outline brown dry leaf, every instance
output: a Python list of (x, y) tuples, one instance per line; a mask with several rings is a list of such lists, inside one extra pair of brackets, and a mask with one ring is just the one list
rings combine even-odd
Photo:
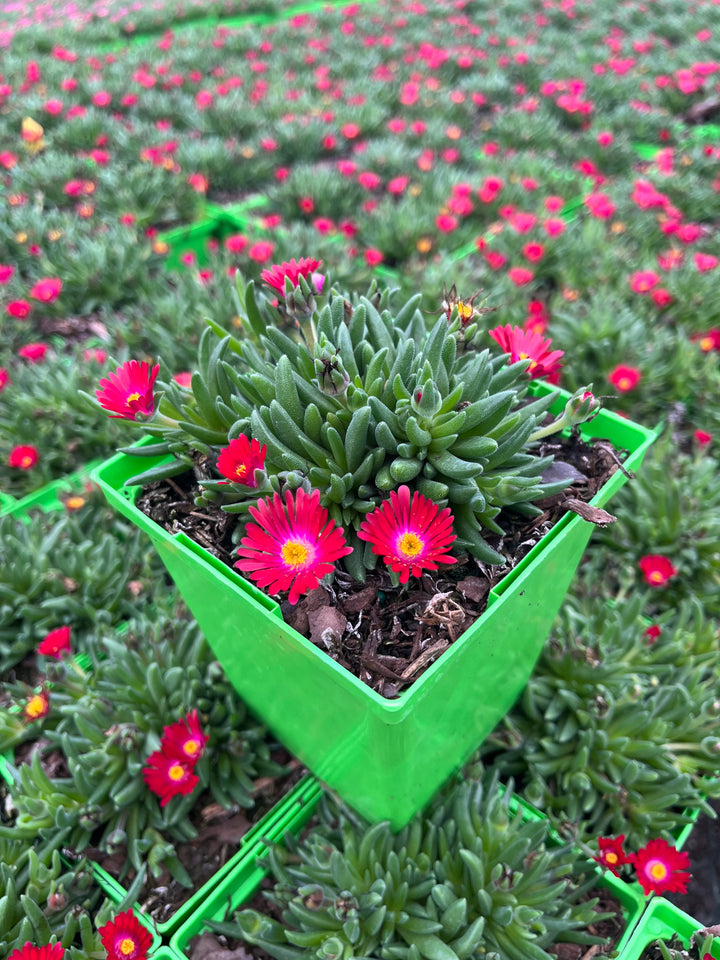
[(243, 943), (232, 949), (222, 945), (216, 934), (208, 933), (203, 933), (191, 943), (193, 960), (252, 960), (252, 954), (247, 945)]
[(311, 641), (324, 649), (332, 648), (339, 643), (347, 626), (347, 618), (335, 607), (325, 605), (308, 612), (308, 619), (310, 630), (310, 637)]
[(465, 598), (477, 602), (482, 601), (487, 595), (489, 591), (489, 582), (485, 581), (478, 577), (470, 576), (458, 582), (457, 587), (459, 593)]

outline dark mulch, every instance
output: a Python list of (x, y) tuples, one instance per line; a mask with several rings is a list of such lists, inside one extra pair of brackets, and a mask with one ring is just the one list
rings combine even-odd
[[(395, 697), (416, 679), (485, 611), (490, 590), (514, 567), (569, 509), (602, 526), (615, 518), (587, 504), (615, 470), (623, 469), (616, 453), (607, 442), (584, 443), (577, 432), (568, 440), (554, 440), (541, 446), (540, 455), (554, 454), (556, 459), (545, 476), (546, 481), (562, 479), (571, 481), (565, 491), (537, 503), (543, 513), (530, 519), (509, 512), (501, 518), (505, 536), (489, 535), (486, 539), (493, 548), (507, 558), (505, 564), (490, 566), (468, 557), (435, 573), (428, 573), (404, 587), (394, 587), (383, 566), (369, 573), (365, 583), (359, 583), (338, 570), (331, 586), (311, 591), (294, 608), (285, 602), (281, 607), (285, 620), (363, 682), (389, 699)], [(198, 480), (214, 477), (208, 459), (199, 458), (193, 472), (147, 485), (137, 507), (171, 533), (183, 532), (231, 567), (236, 550), (231, 537), (238, 518), (218, 508), (194, 506)]]

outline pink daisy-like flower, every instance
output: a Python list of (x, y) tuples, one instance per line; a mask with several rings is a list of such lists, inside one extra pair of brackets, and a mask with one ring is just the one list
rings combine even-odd
[(550, 351), (551, 340), (542, 338), (540, 334), (508, 324), (488, 331), (489, 334), (510, 357), (510, 362), (514, 363), (524, 359), (530, 359), (530, 365), (527, 372), (532, 379), (547, 377), (559, 371), (560, 367), (560, 359), (563, 355), (563, 351)]
[(34, 945), (29, 941), (24, 944), (22, 948), (18, 948), (10, 954), (8, 960), (62, 960), (65, 953), (61, 943), (57, 943), (40, 947)]
[(320, 493), (315, 489), (310, 495), (301, 488), (294, 492), (286, 491), (284, 499), (277, 493), (260, 501), (249, 511), (255, 523), (247, 523), (246, 534), (236, 552), (240, 558), (234, 566), (248, 575), (262, 588), (267, 587), (272, 595), (289, 589), (289, 602), (295, 605), (301, 595), (317, 587), (321, 578), (331, 572), (335, 561), (353, 551), (346, 544), (343, 528), (335, 526), (334, 521), (328, 521), (328, 510), (320, 505)]
[(267, 449), (266, 444), (261, 447), (258, 439), (249, 439), (246, 435), (242, 435), (229, 441), (229, 445), (221, 450), (217, 462), (218, 471), (229, 481), (251, 487), (257, 487), (255, 476), (256, 470), (263, 470)]
[(37, 653), (46, 656), (50, 656), (60, 659), (65, 652), (71, 652), (71, 645), (70, 641), (71, 629), (70, 625), (65, 625), (49, 632), (37, 647)]
[(96, 396), (101, 406), (109, 411), (112, 418), (135, 420), (138, 412), (150, 417), (154, 410), (153, 386), (159, 371), (159, 363), (151, 369), (147, 361), (128, 360), (106, 378), (99, 382), (100, 389), (96, 391)]
[(107, 954), (107, 960), (146, 960), (152, 944), (152, 935), (140, 922), (131, 909), (118, 915), (112, 920), (100, 927), (98, 931), (100, 935), (102, 944)]
[(457, 536), (452, 532), (453, 516), (449, 508), (440, 509), (437, 505), (416, 491), (411, 497), (409, 486), (403, 485), (390, 493), (390, 499), (384, 502), (364, 519), (358, 533), (359, 538), (371, 543), (373, 553), (383, 557), (385, 563), (395, 572), (400, 574), (399, 583), (408, 583), (409, 575), (421, 577), (423, 569), (437, 570), (440, 563), (451, 564), (457, 561), (447, 552)]
[(147, 759), (146, 765), (142, 771), (143, 777), (149, 789), (161, 798), (161, 807), (166, 806), (174, 796), (191, 794), (199, 782), (199, 777), (193, 772), (194, 762), (187, 762), (175, 756), (169, 756), (162, 749), (152, 753)]
[(679, 851), (661, 838), (652, 840), (635, 854), (628, 858), (635, 868), (638, 881), (641, 885), (646, 896), (652, 893), (661, 894), (667, 892), (685, 894), (690, 875), (686, 868), (690, 865), (688, 854), (684, 851)]
[(194, 766), (202, 755), (209, 737), (203, 733), (196, 708), (183, 718), (172, 724), (164, 727), (161, 739), (161, 750), (165, 756), (175, 758), (187, 765)]
[(608, 869), (618, 877), (620, 874), (620, 867), (624, 864), (630, 862), (622, 847), (625, 838), (625, 834), (612, 838), (598, 837), (598, 855), (593, 859), (602, 866)]
[(297, 286), (301, 275), (309, 282), (313, 274), (321, 264), (321, 261), (311, 258), (301, 258), (298, 262), (294, 259), (275, 265), (261, 273), (262, 280), (277, 291), (280, 295), (284, 296), (286, 278), (290, 280), (293, 286)]

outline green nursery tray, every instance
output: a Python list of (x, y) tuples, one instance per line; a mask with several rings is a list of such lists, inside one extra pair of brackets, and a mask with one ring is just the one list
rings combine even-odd
[(27, 515), (29, 511), (37, 509), (47, 513), (65, 509), (62, 494), (69, 494), (77, 491), (77, 487), (89, 482), (91, 472), (104, 461), (100, 459), (94, 459), (77, 471), (49, 483), (37, 490), (19, 499), (9, 498), (14, 501), (6, 505), (0, 512), (16, 516), (29, 522)]
[[(238, 851), (167, 920), (159, 922), (145, 918), (163, 939), (168, 939), (202, 909), (206, 903), (213, 900), (215, 890), (243, 863), (260, 844), (261, 839), (277, 840), (297, 822), (309, 817), (321, 793), (321, 786), (314, 777), (307, 775), (240, 839)], [(93, 871), (98, 883), (114, 903), (121, 903), (128, 897), (128, 890), (105, 870), (97, 864), (93, 864)], [(143, 915), (141, 906), (135, 903), (136, 913)]]
[(0, 516), (4, 513), (9, 512), (16, 502), (16, 498), (11, 495), (0, 492)]
[[(639, 960), (645, 948), (659, 939), (668, 942), (675, 934), (681, 938), (686, 947), (689, 943), (690, 939), (695, 931), (703, 929), (703, 925), (662, 897), (658, 897), (650, 902), (628, 943), (618, 956), (617, 960)], [(710, 956), (714, 960), (720, 960), (720, 938), (715, 937), (712, 944)]]

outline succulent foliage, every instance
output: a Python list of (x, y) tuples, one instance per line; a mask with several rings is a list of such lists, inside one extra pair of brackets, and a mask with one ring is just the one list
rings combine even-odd
[[(458, 335), (442, 316), (428, 332), (415, 295), (396, 312), (363, 296), (354, 305), (334, 291), (321, 311), (313, 313), (314, 299), (302, 277), (293, 302), (304, 337), (297, 339), (265, 320), (255, 302), (252, 283), (242, 293), (249, 337), (240, 341), (212, 323), (201, 339), (197, 367), (189, 390), (168, 383), (159, 406), (160, 417), (145, 424), (146, 431), (165, 439), (165, 449), (178, 455), (187, 467), (191, 449), (211, 460), (230, 439), (244, 433), (267, 445), (266, 469), (274, 489), (304, 487), (321, 490), (321, 501), (337, 524), (343, 525), (354, 553), (344, 561), (357, 580), (376, 563), (373, 553), (355, 535), (364, 517), (402, 483), (453, 511), (457, 547), (488, 563), (500, 563), (505, 559), (483, 539), (483, 530), (503, 534), (497, 515), (507, 506), (532, 512), (531, 502), (556, 489), (542, 482), (542, 473), (551, 461), (528, 452), (530, 438), (548, 408), (551, 398), (527, 400), (527, 360), (508, 365), (505, 355), (493, 357), (488, 350), (461, 349)], [(225, 498), (223, 488), (211, 481), (205, 484), (204, 501)], [(246, 512), (251, 501), (240, 493), (230, 511)], [(157, 454), (158, 446), (133, 450)], [(178, 473), (183, 463), (164, 468)]]
[(597, 880), (591, 865), (579, 861), (570, 846), (546, 846), (547, 822), (525, 820), (513, 803), (511, 787), (504, 791), (487, 773), (483, 780), (462, 782), (442, 797), (425, 816), (419, 815), (395, 836), (385, 822), (370, 826), (344, 810), (335, 820), (326, 808), (319, 824), (303, 842), (288, 836), (286, 849), (274, 844), (269, 855), (275, 885), (268, 897), (282, 915), (280, 921), (250, 908), (238, 912), (233, 923), (213, 924), (214, 929), (243, 938), (278, 959), (375, 957), (392, 960), (461, 960), (482, 956), (492, 960), (549, 960), (548, 947), (560, 941), (594, 942), (583, 928), (595, 917), (593, 900), (580, 900)]
[(612, 608), (604, 601), (589, 600), (583, 605), (568, 603), (521, 698), (483, 746), (483, 755), (497, 765), (503, 776), (514, 776), (524, 797), (547, 814), (561, 833), (588, 841), (600, 835), (626, 835), (628, 844), (641, 846), (649, 836), (663, 836), (672, 843), (677, 825), (689, 821), (689, 812), (698, 809), (711, 813), (703, 795), (714, 791), (707, 778), (715, 778), (720, 770), (720, 699), (718, 695), (717, 632), (698, 606), (688, 604), (663, 620), (660, 637), (650, 644), (642, 614), (645, 597), (639, 597)]

